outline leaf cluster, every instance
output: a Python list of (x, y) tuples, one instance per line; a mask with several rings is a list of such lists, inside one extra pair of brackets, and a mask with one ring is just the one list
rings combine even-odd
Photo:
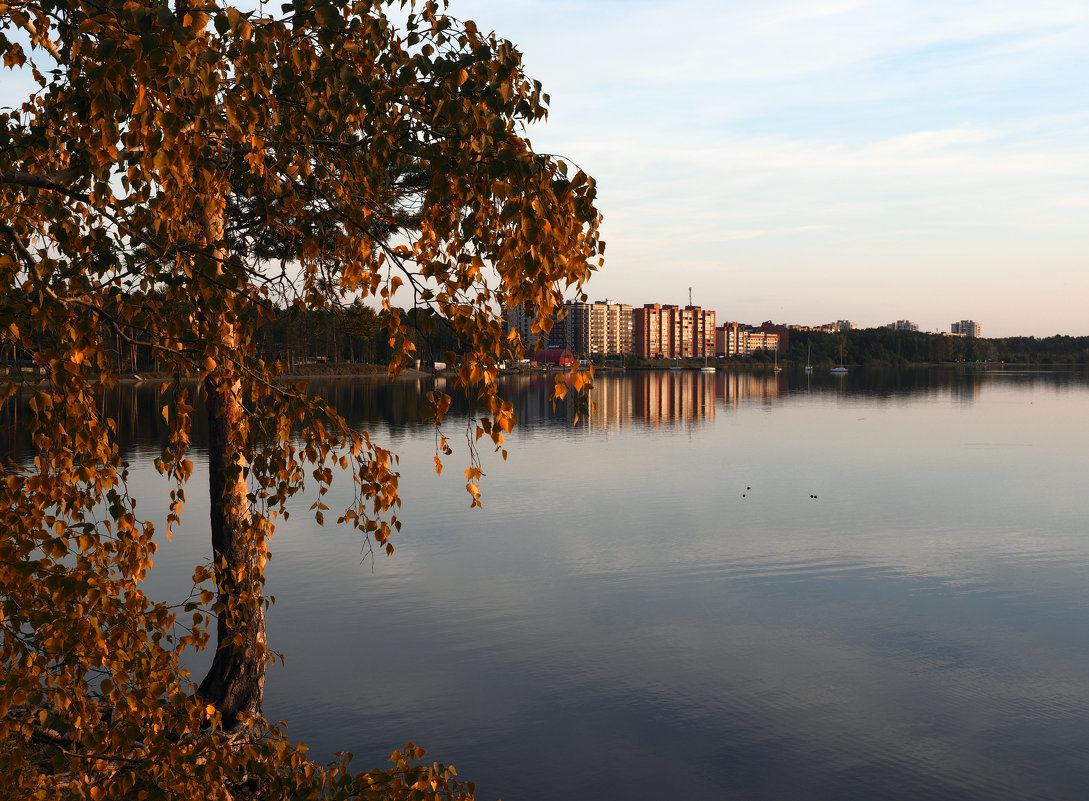
[[(140, 0), (104, 4), (87, 0), (18, 0), (0, 4), (0, 56), (6, 68), (30, 73), (39, 88), (18, 107), (0, 113), (0, 348), (28, 356), (29, 366), (0, 378), (0, 402), (27, 396), (33, 459), (0, 465), (0, 781), (12, 798), (224, 798), (250, 785), (268, 797), (459, 797), (470, 792), (442, 765), (420, 766), (415, 746), (394, 754), (393, 769), (353, 775), (344, 763), (321, 769), (257, 715), (228, 728), (215, 707), (201, 703), (178, 658), (187, 648), (204, 648), (217, 619), (260, 609), (269, 540), (290, 499), (306, 487), (316, 488), (315, 519), (324, 522), (329, 483), (344, 473), (355, 483), (352, 503), (335, 516), (387, 552), (399, 524), (396, 456), (301, 386), (280, 381), (286, 364), (260, 356), (261, 333), (284, 308), (330, 312), (370, 298), (385, 340), (394, 377), (417, 352), (406, 304), (423, 308), (452, 332), (457, 389), (476, 395), (485, 417), (469, 424), (500, 447), (517, 418), (495, 388), (499, 361), (521, 354), (521, 342), (504, 333), (499, 310), (517, 304), (547, 317), (584, 283), (602, 255), (594, 180), (559, 159), (533, 151), (523, 127), (546, 116), (547, 95), (524, 74), (516, 47), (452, 17), (436, 2), (412, 4), (403, 26), (394, 26), (381, 1), (292, 0), (274, 17), (230, 7)], [(229, 405), (225, 480), (243, 488), (243, 541), (254, 555), (232, 580), (219, 559), (195, 570), (193, 597), (175, 607), (144, 597), (140, 582), (152, 565), (158, 536), (169, 536), (183, 512), (193, 465), (190, 452), (194, 391)], [(119, 341), (150, 354), (175, 379), (163, 387), (160, 410), (169, 430), (155, 467), (174, 481), (165, 531), (140, 518), (117, 442), (116, 422), (97, 401), (117, 382)], [(470, 440), (469, 492), (478, 504), (479, 467)], [(450, 400), (440, 392), (433, 406), (437, 426)]]

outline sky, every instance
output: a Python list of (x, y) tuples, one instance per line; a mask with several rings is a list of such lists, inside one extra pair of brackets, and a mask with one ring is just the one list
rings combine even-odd
[(588, 283), (589, 297), (632, 303), (687, 303), (690, 286), (694, 303), (716, 310), (719, 320), (819, 324), (847, 318), (865, 328), (907, 318), (926, 331), (948, 331), (953, 320), (972, 319), (982, 324), (984, 336), (1089, 334), (1089, 2), (765, 0), (759, 2), (674, 0), (450, 0), (450, 13), (511, 40), (523, 51), (527, 74), (543, 82), (552, 99), (549, 121), (528, 130), (536, 150), (564, 155), (598, 180), (607, 263)]
[[(760, 0), (450, 0), (450, 13), (517, 43), (530, 76), (542, 81), (552, 100), (549, 120), (528, 130), (537, 151), (558, 154), (598, 179), (607, 264), (587, 284), (590, 300), (686, 304), (689, 297), (724, 321), (820, 324), (847, 318), (864, 328), (907, 318), (926, 331), (948, 331), (952, 321), (971, 318), (982, 325), (984, 336), (1089, 334), (1089, 3), (1085, 0)], [(0, 106), (18, 102), (30, 90), (29, 75), (0, 73)]]

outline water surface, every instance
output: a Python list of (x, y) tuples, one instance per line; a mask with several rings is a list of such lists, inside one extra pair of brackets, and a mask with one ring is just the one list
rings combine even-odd
[[(433, 472), (434, 432), (415, 421), (422, 385), (341, 379), (323, 387), (348, 416), (401, 454), (404, 529), (393, 557), (362, 563), (357, 535), (331, 527), (320, 529), (302, 512), (277, 529), (268, 576), (270, 642), (286, 659), (269, 673), (265, 711), (322, 757), (340, 749), (354, 751), (361, 767), (377, 765), (406, 740), (415, 741), (477, 783), (479, 798), (776, 799), (1081, 799), (1089, 782), (1089, 397), (1084, 373), (981, 371), (825, 374), (655, 372), (598, 377), (595, 413), (574, 427), (569, 413), (546, 402), (547, 377), (514, 378), (508, 383), (522, 423), (510, 438), (507, 462), (485, 452), (484, 509), (471, 510), (464, 486), (465, 448), (457, 450), (440, 477)], [(206, 501), (193, 501), (184, 535), (164, 544), (148, 589), (165, 596), (181, 591), (193, 562), (205, 556)], [(155, 487), (149, 464), (158, 437), (152, 415), (131, 429), (131, 453), (143, 488)], [(463, 418), (447, 425), (457, 448)]]

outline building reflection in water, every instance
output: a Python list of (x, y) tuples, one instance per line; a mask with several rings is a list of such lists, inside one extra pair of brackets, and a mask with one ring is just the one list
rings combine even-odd
[[(770, 402), (787, 394), (789, 386), (787, 379), (769, 372), (721, 371), (713, 374), (692, 370), (631, 370), (622, 372), (597, 372), (589, 396), (593, 406), (589, 414), (580, 413), (577, 429), (609, 430), (637, 423), (652, 427), (695, 424), (714, 420), (718, 405), (736, 405), (746, 402)], [(524, 428), (555, 425), (571, 426), (574, 416), (574, 392), (553, 404), (549, 396), (556, 384), (557, 373), (536, 373), (507, 375), (500, 379), (500, 396), (513, 404), (520, 425)], [(452, 394), (451, 414), (464, 414), (466, 407), (465, 397), (439, 378), (424, 380), (420, 385), (421, 393), (432, 388)]]
[[(557, 379), (554, 372), (502, 376), (500, 395), (513, 404), (522, 432), (540, 426), (604, 432), (635, 424), (647, 427), (695, 426), (714, 421), (717, 409), (785, 401), (790, 393), (820, 393), (845, 398), (852, 395), (888, 400), (922, 394), (969, 406), (979, 400), (985, 385), (1045, 385), (1061, 391), (1078, 387), (1085, 378), (1076, 371), (1023, 369), (858, 370), (846, 376), (774, 374), (768, 370), (723, 369), (713, 374), (692, 370), (635, 370), (597, 373), (590, 396), (594, 408), (573, 426), (575, 407), (569, 400), (555, 403), (548, 399)], [(451, 393), (450, 424), (465, 418), (476, 405), (471, 394), (455, 389), (452, 380), (440, 375), (391, 382), (381, 376), (312, 379), (308, 391), (325, 397), (358, 429), (372, 430), (382, 425), (405, 431), (428, 423), (423, 419), (427, 390)], [(115, 421), (118, 444), (125, 459), (141, 449), (156, 454), (168, 439), (168, 427), (159, 410), (171, 397), (160, 397), (161, 385), (155, 382), (125, 383), (100, 398), (88, 414)], [(33, 451), (28, 424), (28, 392), (20, 392), (0, 404), (0, 453), (21, 462)], [(189, 387), (189, 402), (196, 404), (190, 441), (197, 451), (205, 446), (207, 433), (197, 385)]]
[(713, 420), (715, 412), (717, 374), (706, 374), (695, 371), (675, 371), (665, 372), (656, 371), (636, 374), (631, 380), (634, 417), (650, 428), (675, 425), (692, 425)]
[(596, 377), (591, 395), (594, 407), (585, 425), (590, 429), (606, 430), (636, 423), (652, 428), (681, 425), (690, 426), (713, 421), (719, 405), (735, 406), (744, 402), (762, 401), (769, 402), (787, 393), (787, 381), (772, 374), (730, 371), (712, 374), (691, 370), (675, 371), (630, 371), (624, 374), (601, 374)]
[(736, 406), (743, 402), (759, 401), (769, 403), (786, 396), (789, 391), (789, 381), (781, 374), (741, 371), (716, 372), (716, 390), (724, 406)]

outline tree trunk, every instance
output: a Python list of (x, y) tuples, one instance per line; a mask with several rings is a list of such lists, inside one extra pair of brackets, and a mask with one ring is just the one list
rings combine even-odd
[[(216, 363), (206, 365), (204, 384), (208, 426), (208, 452), (211, 535), (217, 596), (217, 646), (211, 667), (198, 688), (198, 695), (220, 712), (224, 729), (234, 729), (242, 713), (260, 714), (267, 657), (262, 575), (266, 557), (263, 529), (252, 519), (247, 484), (244, 445), (248, 435), (248, 422), (242, 400), (242, 382), (234, 358), (246, 351), (244, 335), (230, 311), (203, 308), (203, 303), (198, 301), (209, 352)], [(214, 246), (209, 269), (215, 271), (214, 280), (220, 280), (220, 267), (227, 263), (227, 251), (221, 246), (224, 230), (224, 206), (210, 199), (195, 212), (206, 245)]]
[[(246, 352), (242, 333), (230, 311), (205, 308), (199, 284), (195, 295), (208, 348), (217, 363), (208, 365), (204, 380), (209, 435), (208, 448), (211, 533), (217, 594), (217, 646), (211, 667), (197, 689), (199, 697), (219, 710), (224, 728), (234, 729), (241, 714), (260, 713), (267, 657), (262, 576), (266, 553), (263, 530), (252, 520), (245, 472), (246, 460), (243, 448), (247, 435), (247, 422), (242, 401), (242, 385), (237, 368), (231, 363), (233, 355)], [(220, 187), (207, 187), (192, 213), (210, 258), (204, 264), (208, 279), (219, 285), (229, 254), (223, 245), (226, 209)], [(191, 6), (191, 0), (176, 0), (176, 13), (196, 36), (205, 32), (209, 16)], [(200, 186), (202, 179), (195, 175), (193, 180)]]
[(225, 728), (233, 728), (241, 713), (260, 713), (266, 666), (266, 644), (264, 606), (261, 584), (264, 543), (251, 518), (243, 460), (237, 449), (238, 437), (246, 426), (238, 379), (214, 373), (205, 379), (209, 439), (209, 488), (211, 504), (211, 531), (218, 599), (217, 647), (211, 667), (199, 686), (197, 694), (220, 711)]

